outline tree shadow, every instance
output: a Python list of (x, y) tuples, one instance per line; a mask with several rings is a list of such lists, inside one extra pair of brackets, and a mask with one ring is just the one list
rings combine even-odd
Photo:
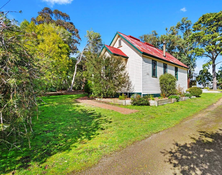
[(49, 98), (46, 103), (41, 105), (40, 109), (41, 113), (38, 120), (34, 116), (33, 121), (33, 132), (31, 140), (31, 149), (28, 148), (27, 139), (17, 145), (21, 150), (14, 148), (10, 150), (6, 145), (0, 145), (0, 173), (8, 173), (17, 170), (26, 169), (30, 166), (32, 162), (37, 162), (39, 166), (43, 163), (51, 156), (60, 152), (67, 151), (71, 150), (76, 145), (74, 144), (82, 143), (93, 138), (97, 135), (103, 130), (107, 128), (111, 122), (109, 118), (98, 113), (92, 110), (87, 110), (82, 108), (78, 105), (73, 105), (73, 100), (71, 105), (66, 105), (70, 103), (68, 103), (67, 98), (62, 98), (60, 97), (55, 103), (55, 99), (59, 97)]
[(161, 152), (164, 156), (168, 157), (166, 158), (166, 162), (172, 165), (174, 167), (171, 169), (175, 170), (175, 175), (176, 173), (177, 175), (176, 170), (180, 172), (180, 174), (186, 175), (191, 174), (201, 174), (206, 175), (204, 174), (221, 175), (222, 173), (222, 131), (221, 129), (218, 131), (213, 133), (209, 133), (204, 131), (200, 131), (198, 137), (192, 137), (190, 138), (194, 141), (193, 142), (184, 144), (174, 143), (174, 148), (171, 148), (169, 151), (165, 150)]

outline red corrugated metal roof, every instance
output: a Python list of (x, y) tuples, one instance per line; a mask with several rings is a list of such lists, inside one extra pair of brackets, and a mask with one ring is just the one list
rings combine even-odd
[(105, 46), (112, 54), (119, 55), (125, 57), (129, 58), (128, 57), (124, 52), (123, 52), (119, 49), (111, 46), (105, 45)]
[(170, 54), (166, 52), (166, 57), (163, 56), (163, 51), (154, 47), (154, 46), (148, 43), (144, 43), (142, 42), (138, 39), (129, 35), (128, 36), (122, 33), (118, 32), (118, 34), (119, 34), (123, 37), (135, 47), (143, 53), (151, 55), (167, 61), (181, 66), (184, 67), (188, 68), (188, 66), (187, 66), (174, 57)]

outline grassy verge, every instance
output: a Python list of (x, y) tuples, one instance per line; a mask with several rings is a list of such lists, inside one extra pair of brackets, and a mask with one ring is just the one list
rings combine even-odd
[(45, 104), (40, 107), (41, 112), (38, 120), (33, 117), (34, 131), (32, 142), (32, 148), (31, 150), (26, 147), (26, 142), (20, 146), (22, 151), (13, 148), (9, 153), (8, 149), (0, 145), (0, 172), (10, 173), (16, 169), (16, 174), (62, 174), (79, 171), (93, 165), (104, 156), (129, 145), (136, 141), (141, 140), (155, 133), (171, 127), (177, 124), (183, 119), (196, 113), (217, 101), (222, 95), (222, 94), (202, 94), (201, 98), (192, 99), (185, 101), (157, 107), (148, 107), (130, 106), (126, 108), (139, 110), (139, 112), (128, 115), (124, 115), (113, 111), (76, 104), (75, 99), (83, 95), (74, 95), (58, 96), (44, 97)]

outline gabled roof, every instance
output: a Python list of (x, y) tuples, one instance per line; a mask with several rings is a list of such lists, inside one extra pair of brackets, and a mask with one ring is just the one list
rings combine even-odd
[(138, 39), (132, 36), (123, 34), (124, 33), (117, 32), (117, 34), (131, 45), (138, 51), (142, 54), (157, 58), (158, 59), (165, 60), (163, 61), (169, 62), (173, 64), (174, 64), (187, 68), (189, 67), (187, 66), (174, 57), (170, 54), (166, 52), (166, 56), (164, 58), (163, 53), (163, 51), (154, 47), (154, 46), (148, 43), (144, 43), (139, 40), (141, 39)]
[(121, 56), (127, 58), (129, 57), (123, 52), (119, 49), (111, 46), (105, 45), (104, 46), (108, 51), (109, 53), (114, 55)]

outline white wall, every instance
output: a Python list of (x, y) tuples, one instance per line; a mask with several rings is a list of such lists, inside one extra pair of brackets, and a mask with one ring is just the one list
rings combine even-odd
[(188, 88), (188, 83), (187, 74), (187, 70), (186, 70), (179, 68), (178, 69), (178, 76), (177, 87), (179, 84), (181, 88), (182, 86), (184, 93)]
[(119, 41), (118, 40), (121, 39), (121, 43), (122, 47), (119, 47), (120, 51), (121, 50), (129, 57), (127, 61), (126, 67), (129, 74), (130, 79), (133, 87), (133, 91), (131, 92), (142, 92), (142, 60), (140, 55), (135, 50), (135, 49), (124, 40), (119, 37), (117, 40), (112, 46), (118, 48), (119, 45)]
[[(152, 59), (151, 59), (144, 57), (142, 59), (142, 76), (143, 80), (142, 87), (142, 93), (145, 94), (157, 94), (161, 93), (160, 88), (159, 82), (159, 78), (163, 73), (163, 63), (157, 61), (157, 78), (153, 78), (152, 75)], [(187, 89), (187, 71), (178, 67), (178, 76), (177, 87), (179, 84), (181, 88), (182, 87), (184, 91)], [(175, 76), (175, 66), (172, 66), (166, 63), (167, 65), (167, 72)]]

